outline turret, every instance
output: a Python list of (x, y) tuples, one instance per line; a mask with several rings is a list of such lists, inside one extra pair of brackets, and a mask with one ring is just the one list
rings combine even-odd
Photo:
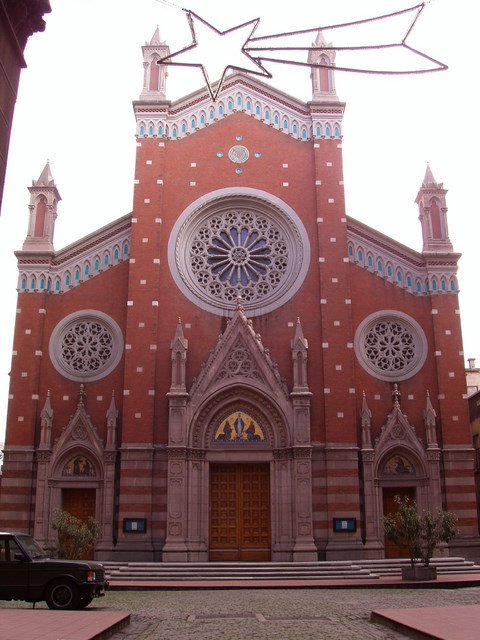
[(143, 64), (144, 68), (144, 83), (142, 92), (140, 96), (140, 100), (165, 100), (166, 96), (166, 88), (167, 66), (158, 62), (162, 59), (166, 57), (170, 54), (170, 50), (168, 46), (161, 38), (158, 25), (150, 42), (145, 44), (142, 49), (144, 60)]
[(422, 253), (438, 253), (440, 252), (451, 253), (453, 249), (448, 233), (446, 197), (447, 190), (443, 189), (443, 183), (437, 183), (428, 164), (425, 175), (417, 196), (416, 201), (419, 207), (419, 218), (422, 227), (423, 245)]
[(319, 29), (314, 43), (312, 43), (312, 48), (309, 52), (308, 58), (308, 62), (312, 67), (311, 71), (312, 89), (312, 100), (323, 102), (325, 101), (338, 102), (338, 97), (335, 88), (333, 67), (335, 66), (335, 59), (336, 53), (334, 49), (331, 49), (332, 43), (327, 44), (324, 38), (322, 31)]
[(30, 194), (30, 198), (29, 211), (30, 209), (28, 232), (22, 250), (38, 252), (47, 251), (53, 251), (53, 245), (55, 221), (57, 216), (57, 206), (61, 198), (54, 181), (48, 160), (37, 181), (32, 180), (32, 186), (28, 188)]

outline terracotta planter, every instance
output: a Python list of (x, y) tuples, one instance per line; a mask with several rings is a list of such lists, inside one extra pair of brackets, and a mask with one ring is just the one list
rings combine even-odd
[(402, 567), (402, 581), (431, 581), (437, 579), (437, 568), (432, 566), (422, 566), (416, 565), (413, 567), (409, 566), (405, 567)]

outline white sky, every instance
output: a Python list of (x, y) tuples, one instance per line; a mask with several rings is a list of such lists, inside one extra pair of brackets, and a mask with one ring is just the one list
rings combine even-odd
[[(172, 53), (192, 41), (185, 14), (177, 7), (153, 0), (120, 1), (116, 0), (52, 0), (45, 33), (31, 36), (25, 54), (28, 68), (23, 70), (12, 132), (0, 227), (0, 247), (3, 269), (3, 307), (0, 347), (0, 443), (5, 422), (16, 300), (17, 268), (13, 251), (22, 247), (27, 227), (29, 194), (26, 187), (37, 179), (48, 157), (62, 200), (56, 225), (55, 246), (57, 250), (132, 210), (135, 146), (135, 126), (131, 102), (139, 97), (143, 80), (141, 45), (152, 36), (157, 24)], [(480, 7), (470, 0), (434, 0), (426, 6), (408, 43), (450, 66), (448, 71), (422, 75), (380, 76), (336, 72), (337, 93), (347, 104), (343, 132), (344, 165), (347, 214), (420, 251), (421, 232), (414, 200), (429, 161), (435, 178), (448, 188), (449, 233), (455, 249), (463, 254), (459, 274), (465, 357), (480, 357), (480, 340), (477, 334), (478, 241), (480, 228), (476, 193), (480, 170), (476, 157), (480, 144), (480, 99), (478, 61), (478, 23)], [(256, 36), (327, 25), (383, 14), (412, 6), (414, 0), (338, 0), (328, 3), (297, 0), (289, 6), (276, 0), (243, 0), (239, 3), (210, 0), (189, 0), (187, 7), (221, 30), (260, 16)], [(275, 86), (303, 100), (311, 99), (311, 85), (307, 68), (267, 63)], [(174, 99), (203, 85), (200, 69), (170, 68), (167, 84), (167, 98)]]

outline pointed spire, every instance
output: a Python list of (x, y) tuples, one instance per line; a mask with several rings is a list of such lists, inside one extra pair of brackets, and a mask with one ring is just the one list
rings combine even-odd
[(291, 342), (293, 369), (293, 393), (298, 392), (308, 391), (307, 370), (307, 362), (308, 356), (307, 352), (308, 348), (308, 343), (304, 336), (300, 318), (297, 318), (294, 337)]
[(312, 101), (321, 101), (338, 102), (338, 97), (336, 93), (334, 79), (334, 72), (336, 52), (332, 47), (332, 43), (326, 43), (323, 33), (320, 28), (308, 54), (308, 62), (311, 66), (312, 96)]
[(28, 231), (22, 249), (23, 251), (40, 252), (52, 252), (54, 248), (53, 245), (55, 223), (57, 216), (57, 207), (61, 197), (55, 184), (51, 170), (49, 161), (48, 160), (39, 176), (38, 180), (32, 180), (32, 186), (28, 188), (30, 194)]
[(181, 318), (179, 316), (174, 337), (171, 342), (171, 362), (172, 366), (171, 371), (171, 381), (170, 394), (177, 392), (184, 394), (186, 391), (186, 364), (188, 345), (188, 341), (184, 336)]
[(372, 414), (367, 403), (365, 391), (363, 391), (362, 404), (360, 415), (361, 419), (362, 443), (362, 449), (372, 449), (371, 434), (371, 420)]
[(427, 163), (425, 174), (420, 188), (415, 201), (418, 205), (419, 209), (419, 218), (422, 228), (423, 246), (422, 250), (424, 254), (435, 253), (453, 253), (453, 248), (449, 238), (447, 220), (447, 215), (446, 196), (447, 190), (443, 188), (443, 183), (439, 183), (435, 180), (432, 170)]
[(115, 449), (116, 441), (116, 433), (118, 414), (118, 410), (116, 406), (115, 399), (115, 393), (112, 389), (112, 395), (110, 404), (108, 409), (106, 413), (107, 427), (107, 436), (106, 449), (110, 450)]
[(40, 414), (41, 422), (41, 426), (40, 441), (39, 448), (42, 449), (47, 449), (47, 450), (51, 448), (51, 431), (53, 423), (53, 411), (51, 406), (50, 397), (50, 390), (48, 390), (46, 399), (42, 410)]
[[(147, 43), (142, 47), (144, 72), (144, 82), (140, 100), (164, 101), (166, 97), (166, 88), (167, 68), (165, 64), (159, 64), (159, 61), (169, 56), (170, 52), (169, 46), (162, 40), (158, 25), (149, 43)], [(143, 111), (137, 115), (137, 119), (146, 117)]]
[(53, 177), (51, 171), (49, 160), (47, 162), (39, 177), (37, 181), (32, 181), (32, 186), (55, 186)]
[(427, 444), (429, 448), (437, 448), (438, 446), (436, 432), (436, 413), (431, 402), (429, 392), (427, 389), (425, 406), (423, 414), (424, 414), (424, 421), (426, 429), (426, 436)]

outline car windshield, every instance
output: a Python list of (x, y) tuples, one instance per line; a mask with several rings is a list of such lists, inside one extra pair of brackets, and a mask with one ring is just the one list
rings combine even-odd
[(30, 536), (26, 535), (18, 536), (22, 545), (28, 553), (31, 558), (47, 557), (45, 553), (38, 543)]

